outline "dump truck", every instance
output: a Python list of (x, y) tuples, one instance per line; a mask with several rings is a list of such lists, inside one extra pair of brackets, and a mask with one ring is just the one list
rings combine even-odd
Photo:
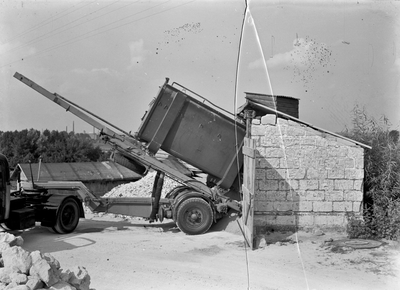
[[(45, 182), (37, 181), (25, 182), (19, 181), (17, 190), (10, 191), (9, 184), (8, 163), (4, 156), (0, 157), (1, 171), (1, 194), (2, 204), (0, 221), (12, 229), (22, 229), (34, 226), (37, 221), (43, 226), (48, 226), (58, 233), (69, 233), (75, 230), (80, 218), (84, 216), (83, 203), (93, 212), (105, 212), (145, 218), (151, 222), (172, 219), (183, 233), (193, 235), (202, 234), (208, 231), (210, 227), (232, 209), (240, 215), (242, 211), (242, 204), (240, 200), (241, 180), (241, 170), (243, 161), (242, 148), (246, 131), (250, 119), (239, 118), (210, 102), (202, 96), (175, 82), (170, 85), (168, 77), (153, 100), (152, 99), (136, 133), (131, 134), (56, 93), (52, 93), (16, 71), (14, 77), (42, 95), (99, 130), (99, 137), (113, 147), (112, 160), (144, 176), (151, 170), (157, 171), (151, 196), (147, 197), (119, 197), (115, 198), (97, 197), (81, 181)], [(198, 169), (207, 175), (206, 181), (197, 179), (196, 176), (187, 176), (157, 159), (156, 154), (161, 149), (172, 156)], [(165, 175), (182, 184), (161, 197), (161, 192)]]

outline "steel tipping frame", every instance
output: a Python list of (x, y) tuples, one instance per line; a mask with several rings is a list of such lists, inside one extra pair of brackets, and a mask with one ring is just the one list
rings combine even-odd
[[(60, 191), (67, 190), (68, 193), (71, 190), (75, 190), (86, 206), (93, 212), (102, 212), (126, 215), (140, 217), (151, 218), (152, 206), (155, 202), (153, 197), (126, 197), (110, 198), (96, 197), (81, 181), (49, 181), (45, 182), (35, 182), (35, 189), (57, 190)], [(167, 205), (170, 203), (170, 199), (162, 198), (158, 201), (160, 205), (164, 204)], [(31, 182), (22, 185), (24, 189), (31, 189)]]
[[(133, 160), (157, 171), (164, 172), (167, 176), (204, 195), (207, 199), (212, 200), (219, 198), (225, 200), (229, 207), (239, 211), (241, 207), (239, 203), (221, 195), (217, 189), (215, 190), (208, 187), (203, 183), (195, 179), (185, 175), (174, 169), (166, 165), (146, 152), (146, 148), (135, 137), (100, 118), (87, 110), (77, 105), (56, 93), (52, 93), (16, 71), (14, 77), (48, 99), (52, 101), (66, 110), (101, 131), (99, 134), (104, 141), (112, 145), (116, 150), (129, 159)], [(98, 198), (91, 193), (83, 183), (59, 182), (50, 182), (46, 183), (35, 183), (45, 188), (62, 189), (75, 188), (79, 194), (92, 211), (103, 212), (117, 213), (135, 216), (149, 217), (151, 211), (151, 207), (154, 202), (154, 198)], [(159, 204), (169, 203), (169, 199), (161, 199)], [(116, 132), (102, 123), (106, 123), (123, 134)], [(149, 214), (141, 213), (141, 207)]]

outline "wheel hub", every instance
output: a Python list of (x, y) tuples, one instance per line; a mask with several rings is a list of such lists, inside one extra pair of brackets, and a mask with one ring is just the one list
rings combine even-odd
[(190, 213), (189, 211), (188, 218), (191, 223), (197, 223), (201, 222), (201, 213), (200, 213), (197, 211), (191, 211)]
[(178, 226), (184, 233), (192, 235), (202, 234), (208, 230), (212, 224), (213, 220), (213, 212), (211, 207), (209, 203), (203, 199), (198, 197), (192, 197), (185, 200), (177, 207), (176, 218), (176, 222)]

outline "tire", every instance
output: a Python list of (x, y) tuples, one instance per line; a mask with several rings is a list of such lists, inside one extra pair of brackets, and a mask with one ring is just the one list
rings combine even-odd
[(52, 228), (55, 232), (61, 234), (65, 234), (73, 232), (77, 226), (79, 222), (79, 216), (80, 218), (79, 210), (79, 206), (77, 201), (73, 198), (66, 198), (59, 207), (57, 212), (55, 225)]
[(213, 222), (213, 212), (210, 204), (201, 198), (189, 198), (183, 201), (179, 206), (177, 210), (176, 221), (177, 225), (181, 231), (189, 235), (195, 235), (202, 234), (208, 231), (211, 226)]
[(11, 222), (11, 225), (9, 221), (5, 221), (5, 222), (1, 224), (1, 228), (2, 226), (5, 230), (12, 231), (17, 230), (19, 229), (12, 224)]
[(146, 167), (143, 166), (131, 160), (130, 160), (118, 153), (114, 153), (112, 157), (112, 160), (117, 163), (131, 170), (140, 175), (143, 175), (146, 171)]

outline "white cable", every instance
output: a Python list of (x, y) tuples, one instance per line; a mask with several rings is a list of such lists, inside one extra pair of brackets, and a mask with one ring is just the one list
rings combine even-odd
[[(257, 41), (258, 47), (262, 56), (262, 59), (265, 71), (267, 78), (269, 88), (272, 96), (274, 96), (274, 95), (271, 82), (269, 75), (267, 64), (265, 60), (265, 57), (262, 48), (261, 41), (260, 41), (258, 32), (253, 18), (251, 14), (250, 8), (248, 8), (247, 11), (248, 15), (247, 20), (250, 23), (254, 30)], [(300, 259), (305, 280), (307, 289), (309, 289), (309, 285), (306, 273), (305, 268), (300, 249), (299, 245), (299, 241), (297, 232), (295, 232), (295, 236), (296, 240), (298, 254)], [(282, 128), (278, 122), (277, 123), (278, 117), (276, 113), (276, 120), (281, 138), (281, 146), (284, 152), (284, 157), (285, 163), (287, 166), (287, 162), (286, 149), (283, 140)], [(287, 169), (286, 174), (286, 176), (288, 180), (289, 185), (291, 185), (291, 180)], [(292, 201), (293, 199), (293, 191), (291, 187), (290, 191), (292, 195)], [(276, 111), (276, 105), (274, 101), (274, 106)]]

